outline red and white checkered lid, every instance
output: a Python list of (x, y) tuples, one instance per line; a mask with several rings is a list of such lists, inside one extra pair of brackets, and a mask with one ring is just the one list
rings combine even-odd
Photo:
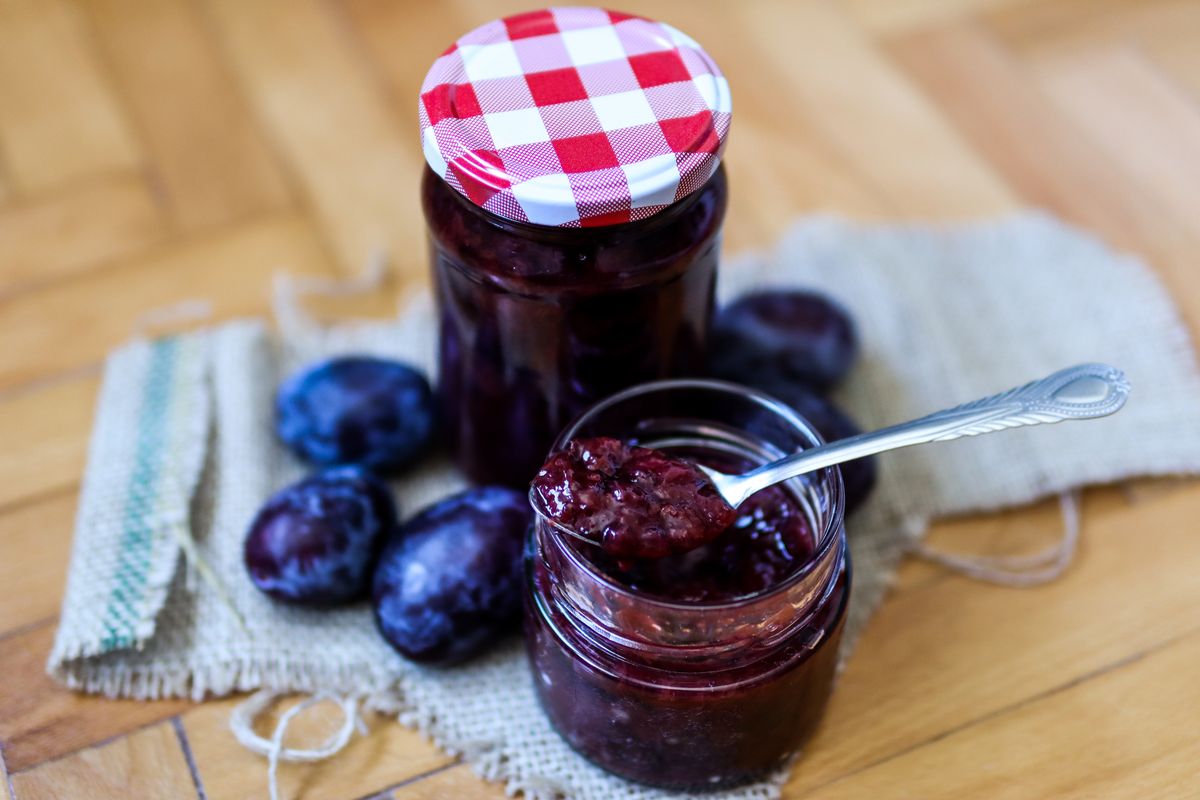
[(542, 225), (574, 227), (614, 224), (648, 217), (700, 188), (717, 168), (732, 117), (729, 87), (717, 66), (696, 42), (672, 26), (638, 17), (594, 8), (550, 8), (491, 21), (463, 36), (434, 62), (422, 86), (418, 112), (427, 164), (455, 189), (486, 210), (508, 219)]

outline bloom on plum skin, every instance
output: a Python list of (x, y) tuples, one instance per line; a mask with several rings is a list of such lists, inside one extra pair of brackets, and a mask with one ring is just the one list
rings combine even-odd
[(275, 428), (279, 438), (303, 459), (321, 466), (357, 464), (385, 473), (401, 469), (425, 453), (434, 436), (436, 415), (432, 390), (426, 378), (414, 368), (399, 362), (368, 356), (346, 356), (315, 363), (290, 377), (277, 390), (275, 402)]
[(334, 606), (365, 598), (371, 572), (385, 538), (396, 526), (395, 506), (389, 488), (359, 467), (339, 467), (322, 472), (284, 488), (267, 500), (250, 525), (244, 545), (244, 561), (251, 581), (263, 592), (280, 601), (309, 606)]
[(441, 500), (404, 524), (386, 545), (375, 573), (372, 596), (375, 621), (382, 636), (402, 655), (414, 661), (443, 665), (460, 662), (478, 653), (517, 623), (521, 613), (524, 540), (533, 514), (525, 494), (501, 487), (480, 487)]

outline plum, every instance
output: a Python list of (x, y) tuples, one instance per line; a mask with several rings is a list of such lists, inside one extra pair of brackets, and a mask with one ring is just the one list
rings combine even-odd
[(395, 471), (411, 463), (425, 451), (435, 434), (435, 411), (432, 391), (426, 378), (414, 368), (399, 362), (368, 356), (346, 356), (316, 363), (289, 378), (277, 390), (275, 406), (275, 426), (278, 437), (299, 456), (319, 466), (357, 464), (382, 472)]
[(828, 391), (843, 378), (854, 364), (858, 351), (858, 341), (855, 326), (847, 311), (832, 299), (814, 292), (777, 290), (751, 293), (720, 309), (715, 317), (710, 337), (708, 371), (714, 377), (751, 385), (763, 380), (785, 380), (803, 383), (820, 392)]
[(389, 488), (361, 468), (350, 466), (327, 470), (288, 486), (269, 498), (251, 523), (244, 545), (244, 562), (254, 586), (275, 599), (295, 604), (325, 606), (347, 603), (364, 598), (370, 583), (371, 570), (386, 537), (396, 527), (396, 512)]
[(414, 661), (442, 665), (457, 663), (481, 651), (517, 622), (522, 608), (522, 554), (532, 512), (525, 493), (498, 487), (479, 487), (454, 495), (431, 506), (400, 527), (386, 545), (375, 573), (373, 588), (374, 615), (379, 632), (400, 654)]

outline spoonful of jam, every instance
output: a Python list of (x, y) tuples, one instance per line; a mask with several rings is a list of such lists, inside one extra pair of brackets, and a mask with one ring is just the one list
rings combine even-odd
[(815, 447), (764, 465), (741, 475), (731, 475), (649, 448), (632, 446), (611, 438), (571, 440), (567, 448), (552, 455), (532, 482), (532, 490), (546, 514), (573, 534), (622, 559), (657, 558), (690, 551), (718, 537), (736, 519), (736, 508), (758, 491), (818, 469), (902, 447), (1072, 419), (1092, 419), (1114, 413), (1124, 406), (1130, 387), (1123, 371), (1104, 364), (1081, 364), (999, 394), (931, 414), (912, 421)]
[(616, 438), (601, 437), (571, 440), (566, 448), (550, 456), (531, 484), (533, 493), (540, 499), (546, 514), (576, 535), (602, 547), (609, 555), (621, 559), (652, 559), (690, 551), (714, 539), (734, 521), (737, 512), (718, 493), (708, 476), (696, 465), (655, 449), (627, 445)]

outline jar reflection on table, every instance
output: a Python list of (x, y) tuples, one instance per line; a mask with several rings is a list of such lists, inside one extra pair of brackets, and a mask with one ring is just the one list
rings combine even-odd
[[(788, 490), (809, 515), (815, 535), (812, 558), (772, 588), (725, 602), (678, 602), (627, 587), (615, 575), (598, 569), (591, 551), (539, 512), (527, 556), (526, 640), (533, 666), (536, 692), (552, 723), (573, 748), (605, 769), (632, 780), (680, 790), (733, 786), (766, 777), (792, 759), (819, 722), (831, 689), (849, 591), (840, 472), (830, 468), (788, 484)], [(590, 411), (555, 443), (559, 448), (569, 439), (608, 434), (654, 445), (654, 439), (685, 441), (691, 454), (708, 449), (715, 459), (744, 458), (757, 464), (820, 440), (790, 409), (736, 386), (703, 381), (674, 381), (633, 389)]]

